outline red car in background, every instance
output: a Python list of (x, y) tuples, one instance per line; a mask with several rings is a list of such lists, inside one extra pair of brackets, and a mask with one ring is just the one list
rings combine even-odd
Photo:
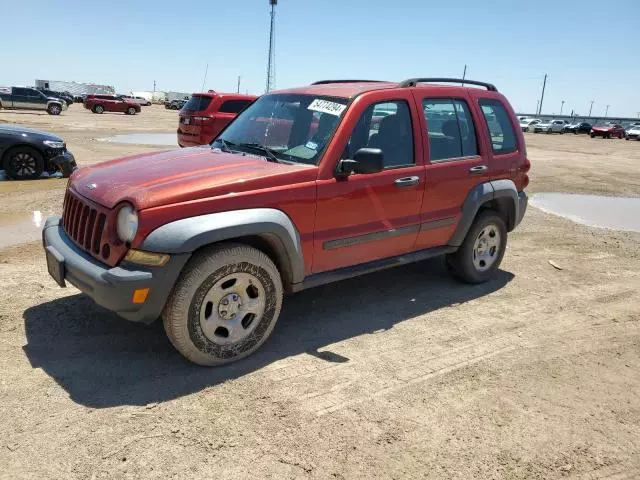
[(593, 126), (590, 132), (591, 138), (598, 136), (602, 137), (606, 139), (611, 138), (617, 138), (621, 139), (625, 137), (625, 130), (623, 126), (619, 124), (613, 123), (604, 124)]
[(137, 102), (126, 100), (121, 97), (115, 95), (99, 94), (92, 94), (87, 96), (84, 102), (84, 107), (90, 110), (94, 113), (101, 114), (106, 111), (109, 112), (121, 112), (130, 115), (134, 115), (142, 110)]
[(202, 145), (211, 143), (224, 127), (234, 119), (238, 113), (254, 101), (258, 97), (250, 95), (219, 93), (210, 91), (201, 93), (194, 93), (191, 98), (180, 110), (179, 123), (177, 132), (178, 144), (182, 147)]

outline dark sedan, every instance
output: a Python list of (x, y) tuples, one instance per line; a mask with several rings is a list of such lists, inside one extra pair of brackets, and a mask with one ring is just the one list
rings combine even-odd
[(590, 123), (584, 122), (574, 123), (568, 125), (564, 128), (564, 132), (577, 134), (584, 133), (589, 134), (593, 126)]
[(14, 124), (0, 124), (0, 166), (10, 178), (19, 180), (34, 179), (40, 177), (44, 173), (52, 174), (60, 171), (64, 177), (68, 177), (77, 167), (74, 156), (66, 149), (66, 145), (63, 139), (55, 135)]

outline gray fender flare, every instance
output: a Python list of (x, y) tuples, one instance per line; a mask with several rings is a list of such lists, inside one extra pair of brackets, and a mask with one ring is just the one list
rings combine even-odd
[(282, 211), (270, 208), (256, 208), (215, 213), (186, 218), (166, 224), (152, 231), (144, 240), (139, 248), (148, 251), (166, 253), (190, 253), (204, 246), (226, 240), (249, 236), (256, 236), (267, 242), (278, 256), (279, 266), (283, 271), (284, 280), (293, 283), (301, 282), (304, 278), (304, 264), (300, 236), (291, 219)]
[(478, 211), (483, 204), (497, 200), (502, 203), (506, 201), (508, 206), (513, 208), (513, 215), (509, 215), (507, 222), (507, 228), (509, 231), (513, 229), (515, 220), (519, 218), (519, 200), (517, 188), (512, 180), (504, 179), (483, 183), (475, 186), (467, 196), (462, 206), (462, 216), (454, 233), (448, 243), (450, 246), (459, 246), (463, 243), (464, 239), (474, 220)]

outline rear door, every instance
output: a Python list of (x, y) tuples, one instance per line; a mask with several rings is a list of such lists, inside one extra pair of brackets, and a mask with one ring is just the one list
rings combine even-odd
[(20, 87), (13, 87), (12, 90), (11, 97), (13, 105), (13, 108), (22, 108), (26, 109), (30, 108), (29, 105), (28, 89)]
[(418, 88), (414, 93), (416, 102), (421, 110), (421, 129), (426, 140), (426, 178), (425, 191), (420, 213), (421, 226), (416, 245), (420, 249), (445, 245), (451, 237), (461, 217), (462, 212), (461, 208), (468, 194), (476, 185), (486, 182), (490, 177), (488, 146), (479, 135), (483, 128), (479, 112), (466, 90), (455, 90), (456, 94)]

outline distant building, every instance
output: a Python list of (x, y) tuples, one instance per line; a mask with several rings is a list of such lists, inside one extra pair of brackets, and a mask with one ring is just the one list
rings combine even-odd
[(35, 87), (39, 89), (44, 89), (61, 92), (68, 92), (75, 96), (94, 94), (115, 94), (115, 89), (113, 86), (101, 85), (90, 83), (84, 83), (61, 81), (35, 79)]

